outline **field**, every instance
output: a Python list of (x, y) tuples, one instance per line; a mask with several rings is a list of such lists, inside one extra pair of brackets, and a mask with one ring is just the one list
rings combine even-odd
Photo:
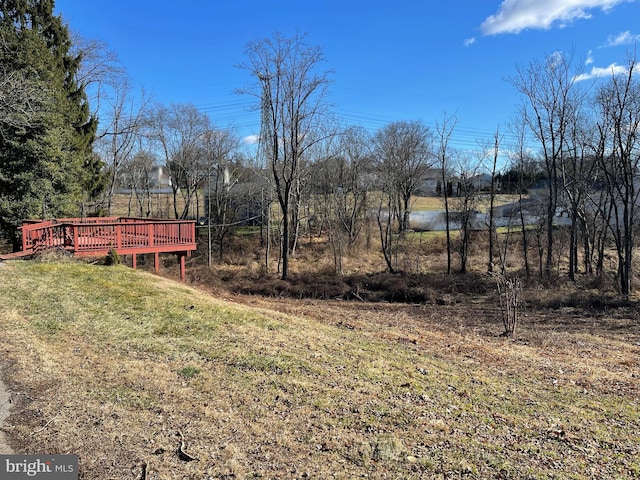
[(451, 292), (420, 303), (397, 303), (279, 298), (235, 293), (217, 287), (206, 290), (124, 267), (93, 265), (57, 258), (10, 262), (0, 266), (0, 294), (0, 354), (3, 376), (12, 391), (12, 414), (4, 426), (16, 453), (78, 453), (82, 479), (332, 478), (409, 479), (437, 478), (622, 479), (640, 477), (640, 328), (635, 305), (570, 306), (560, 300), (577, 293), (556, 291), (530, 298), (515, 338), (504, 338), (495, 296), (489, 290), (477, 295)]
[[(435, 210), (444, 210), (444, 202), (442, 197), (412, 197), (412, 211)], [(515, 202), (519, 199), (518, 195), (499, 194), (495, 196), (494, 203), (495, 206), (503, 205), (509, 203)], [(477, 197), (477, 208), (481, 211), (485, 212), (489, 210), (490, 202), (490, 198), (488, 194), (482, 194)], [(450, 208), (454, 208), (453, 206), (459, 197), (449, 197)]]

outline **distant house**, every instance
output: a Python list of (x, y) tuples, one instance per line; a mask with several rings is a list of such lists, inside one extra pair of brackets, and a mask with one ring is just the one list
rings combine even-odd
[(158, 190), (163, 190), (169, 188), (171, 188), (172, 184), (170, 173), (166, 166), (158, 165), (154, 165), (149, 172), (149, 185), (151, 189)]
[(441, 190), (442, 177), (442, 173), (440, 169), (434, 168), (428, 168), (424, 173), (421, 180), (420, 184), (419, 193), (425, 195), (430, 196), (435, 195), (438, 190), (442, 191)]
[[(481, 173), (475, 175), (470, 178), (470, 182), (473, 187), (475, 191), (488, 191), (491, 189), (492, 177), (489, 173)], [(498, 185), (493, 186), (498, 190)]]

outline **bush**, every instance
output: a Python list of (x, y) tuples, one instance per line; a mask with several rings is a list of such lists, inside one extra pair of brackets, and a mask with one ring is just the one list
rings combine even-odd
[(72, 254), (68, 252), (62, 247), (58, 247), (53, 249), (43, 251), (39, 253), (34, 256), (34, 260), (44, 263), (54, 263), (67, 262), (76, 261)]
[(122, 260), (115, 248), (111, 247), (106, 258), (105, 263), (105, 264), (109, 266), (120, 265), (122, 262)]

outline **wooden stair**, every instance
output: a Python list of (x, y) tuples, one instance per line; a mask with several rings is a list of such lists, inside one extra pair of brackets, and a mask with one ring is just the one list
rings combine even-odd
[(24, 258), (32, 256), (35, 252), (31, 250), (26, 250), (28, 251), (21, 251), (5, 254), (0, 255), (0, 261), (4, 261), (16, 259)]

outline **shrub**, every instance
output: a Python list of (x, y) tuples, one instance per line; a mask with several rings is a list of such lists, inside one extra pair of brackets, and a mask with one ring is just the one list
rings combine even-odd
[(105, 261), (105, 264), (109, 266), (120, 265), (122, 262), (121, 258), (117, 251), (116, 252), (115, 248), (111, 247), (109, 250), (108, 254)]

